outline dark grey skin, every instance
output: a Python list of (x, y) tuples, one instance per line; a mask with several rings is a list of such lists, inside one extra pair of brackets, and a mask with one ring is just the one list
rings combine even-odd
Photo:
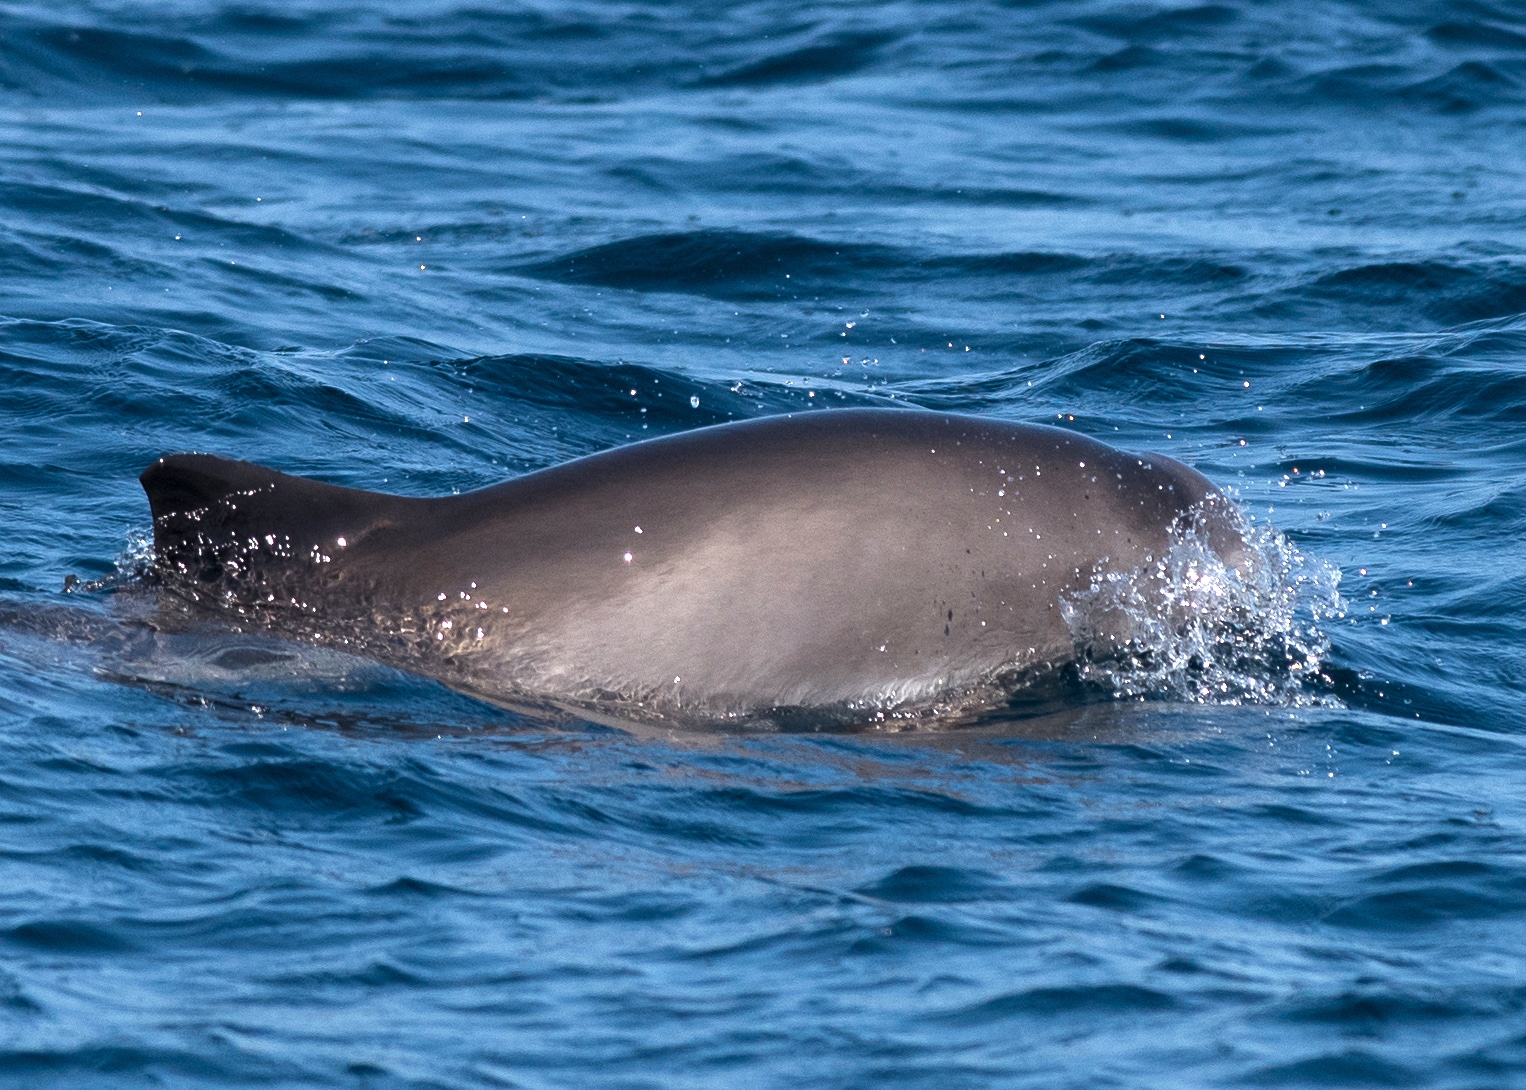
[(153, 509), (158, 572), (178, 597), (245, 622), (364, 653), (507, 704), (531, 698), (598, 703), (654, 714), (754, 715), (778, 708), (835, 708), (868, 713), (992, 695), (1025, 673), (1057, 668), (1078, 654), (1059, 604), (1102, 572), (1147, 573), (1189, 511), (1205, 511), (1211, 542), (1229, 564), (1244, 563), (1233, 507), (1203, 475), (1163, 456), (1128, 454), (1067, 430), (910, 410), (835, 410), (727, 424), (617, 448), (466, 495), (420, 500), (342, 488), (201, 454), (162, 458), (141, 476)]

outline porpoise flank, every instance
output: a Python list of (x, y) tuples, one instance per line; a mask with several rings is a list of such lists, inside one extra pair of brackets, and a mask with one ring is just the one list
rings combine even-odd
[(1106, 573), (1145, 575), (1194, 513), (1227, 564), (1241, 561), (1234, 508), (1202, 474), (1163, 456), (1129, 454), (1066, 430), (915, 410), (830, 410), (725, 424), (612, 449), (473, 493), (441, 498), (409, 498), (344, 488), (208, 455), (182, 454), (160, 459), (141, 475), (154, 514), (155, 568), (171, 592), (190, 603), (299, 638), (343, 646), (506, 704), (530, 698), (614, 705), (651, 714), (750, 715), (782, 708), (888, 709), (999, 691), (1015, 677), (1064, 665), (1078, 653), (1059, 604)]

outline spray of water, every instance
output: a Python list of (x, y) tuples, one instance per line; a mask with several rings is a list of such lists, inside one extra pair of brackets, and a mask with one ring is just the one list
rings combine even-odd
[(1235, 512), (1244, 551), (1230, 564), (1209, 545), (1209, 531), (1202, 514), (1185, 517), (1172, 527), (1170, 548), (1149, 570), (1097, 575), (1086, 590), (1067, 597), (1060, 606), (1077, 648), (1082, 682), (1121, 698), (1158, 698), (1204, 704), (1303, 706), (1336, 703), (1322, 669), (1331, 645), (1322, 624), (1344, 615), (1346, 605), (1339, 592), (1340, 572), (1335, 566), (1306, 556), (1281, 533)]
[(126, 545), (123, 550), (115, 559), (113, 572), (97, 580), (82, 580), (72, 575), (66, 577), (63, 589), (65, 593), (95, 593), (116, 591), (121, 588), (138, 586), (151, 576), (154, 562), (153, 542), (151, 534), (143, 530), (134, 530), (128, 534)]

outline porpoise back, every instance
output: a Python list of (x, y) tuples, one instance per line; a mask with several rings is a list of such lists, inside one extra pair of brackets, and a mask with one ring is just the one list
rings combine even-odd
[(300, 638), (340, 645), (506, 703), (533, 697), (617, 705), (651, 714), (749, 715), (775, 708), (835, 708), (868, 712), (998, 691), (1014, 677), (1063, 665), (1077, 653), (1059, 603), (1107, 573), (1147, 573), (1194, 510), (1209, 520), (1215, 545), (1231, 564), (1239, 561), (1233, 508), (1204, 476), (1163, 456), (1128, 454), (1067, 430), (915, 410), (834, 410), (726, 424), (617, 448), (472, 493), (429, 500), (347, 489), (205, 454), (160, 459), (141, 476), (154, 514), (156, 567), (167, 586), (185, 601)]

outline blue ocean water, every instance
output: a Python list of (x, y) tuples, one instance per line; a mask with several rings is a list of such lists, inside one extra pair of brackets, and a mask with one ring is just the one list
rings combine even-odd
[[(762, 2), (63, 2), (0, 4), (0, 1079), (14, 1086), (655, 1087), (1521, 1086), (1526, 1077), (1526, 12), (1508, 3)], [(365, 660), (215, 629), (159, 632), (123, 612), (151, 524), (135, 475), (161, 453), (202, 449), (358, 487), (427, 495), (466, 490), (631, 440), (767, 413), (899, 403), (1059, 425), (1193, 463), (1340, 580), (1344, 615), (1323, 619), (1325, 686), (1260, 702), (1088, 682), (1061, 706), (1014, 706), (974, 728), (887, 733), (634, 732), (516, 715)], [(65, 595), (67, 575), (106, 586)]]

